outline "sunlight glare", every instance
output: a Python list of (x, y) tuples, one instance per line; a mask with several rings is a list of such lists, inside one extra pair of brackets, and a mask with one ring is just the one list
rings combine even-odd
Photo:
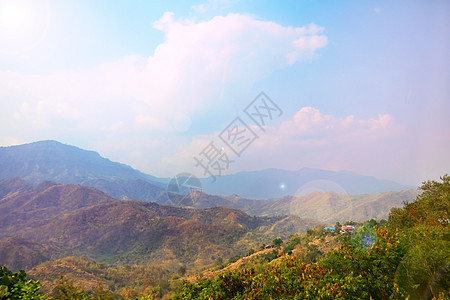
[(49, 9), (48, 2), (45, 0), (32, 1), (26, 0), (2, 0), (0, 3), (0, 42), (1, 46), (0, 52), (12, 54), (26, 51), (37, 45), (45, 37), (49, 23)]
[(2, 1), (0, 5), (0, 21), (1, 27), (3, 32), (10, 35), (22, 35), (27, 34), (27, 31), (31, 30), (31, 24), (29, 24), (30, 17), (30, 13), (27, 7), (23, 5), (23, 3), (15, 1)]

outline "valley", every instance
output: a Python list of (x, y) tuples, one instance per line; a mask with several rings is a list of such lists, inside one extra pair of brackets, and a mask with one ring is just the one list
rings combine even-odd
[[(24, 269), (31, 278), (43, 283), (42, 291), (50, 295), (58, 295), (63, 290), (84, 293), (104, 293), (114, 298), (134, 298), (144, 296), (157, 299), (177, 298), (197, 284), (205, 285), (202, 289), (208, 290), (208, 285), (215, 280), (241, 274), (251, 277), (274, 265), (288, 263), (290, 257), (296, 257), (305, 266), (327, 259), (351, 240), (356, 241), (367, 231), (373, 238), (392, 216), (404, 205), (422, 197), (422, 190), (385, 191), (377, 194), (350, 194), (333, 191), (316, 190), (306, 194), (289, 195), (278, 198), (256, 199), (232, 195), (212, 195), (196, 189), (189, 194), (166, 194), (163, 179), (144, 174), (127, 166), (109, 161), (92, 152), (53, 142), (38, 143), (37, 158), (29, 159), (23, 156), (33, 144), (24, 146), (13, 152), (0, 148), (0, 164), (3, 168), (0, 184), (0, 264), (14, 272)], [(357, 230), (350, 235), (324, 231), (325, 226), (335, 226), (340, 229), (343, 224), (355, 225)]]

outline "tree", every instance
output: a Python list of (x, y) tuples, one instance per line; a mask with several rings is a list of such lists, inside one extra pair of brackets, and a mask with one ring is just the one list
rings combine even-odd
[(281, 238), (277, 238), (273, 240), (271, 244), (273, 247), (279, 247), (281, 246), (283, 242)]
[(79, 300), (89, 300), (93, 299), (97, 300), (111, 300), (115, 299), (113, 295), (109, 292), (104, 289), (100, 282), (98, 285), (98, 289), (93, 293), (89, 293), (80, 288), (75, 287), (72, 281), (65, 278), (62, 275), (55, 289), (54, 299), (66, 300), (70, 300), (74, 299)]
[(318, 245), (310, 244), (312, 245), (308, 245), (307, 248), (306, 261), (316, 262), (319, 257), (323, 254), (319, 249), (317, 246)]
[(341, 226), (340, 222), (336, 222), (335, 225), (335, 234), (340, 234), (341, 230)]
[(4, 266), (0, 266), (0, 299), (21, 299), (36, 300), (47, 299), (47, 297), (42, 295), (39, 291), (41, 284), (37, 281), (27, 279), (25, 271), (21, 270), (15, 273), (12, 272)]
[(396, 279), (398, 285), (407, 291), (411, 299), (419, 299), (437, 297), (441, 294), (450, 299), (450, 272), (449, 268), (450, 254), (450, 240), (448, 230), (450, 219), (449, 215), (450, 199), (450, 176), (445, 175), (441, 177), (442, 182), (432, 181), (425, 181), (421, 187), (422, 192), (413, 203), (405, 203), (404, 208), (391, 210), (387, 226), (389, 230), (398, 232), (402, 235), (401, 245), (406, 251), (405, 255), (399, 266)]
[(184, 276), (186, 272), (186, 270), (187, 270), (185, 265), (183, 263), (178, 269), (178, 273), (180, 276)]

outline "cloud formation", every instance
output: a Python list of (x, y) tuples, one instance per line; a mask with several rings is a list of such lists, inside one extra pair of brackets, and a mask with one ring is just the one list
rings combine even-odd
[[(102, 154), (147, 170), (142, 165), (156, 162), (169, 152), (176, 152), (181, 141), (186, 142), (188, 137), (180, 137), (179, 132), (188, 132), (192, 116), (211, 114), (211, 118), (217, 118), (217, 105), (225, 102), (228, 108), (239, 103), (240, 95), (246, 95), (255, 83), (277, 70), (314, 57), (318, 49), (326, 47), (327, 39), (323, 33), (324, 29), (314, 24), (310, 24), (303, 27), (286, 27), (273, 22), (262, 21), (253, 16), (244, 14), (230, 14), (199, 22), (190, 19), (176, 18), (173, 13), (167, 12), (153, 24), (154, 29), (164, 32), (165, 38), (149, 57), (130, 55), (116, 61), (104, 62), (93, 68), (77, 70), (62, 70), (48, 74), (31, 74), (0, 70), (0, 113), (2, 128), (0, 144), (7, 144), (11, 141), (28, 142), (38, 139), (58, 139), (69, 142), (74, 139), (80, 146), (99, 150)], [(144, 148), (141, 154), (135, 153), (129, 157), (120, 156), (114, 151), (120, 148), (124, 154), (122, 143)], [(168, 146), (168, 150), (161, 150), (161, 144)]]
[[(64, 70), (50, 75), (28, 75), (4, 71), (0, 72), (3, 94), (9, 101), (14, 102), (14, 111), (26, 118), (39, 114), (39, 118), (61, 117), (61, 102), (70, 116), (86, 121), (96, 116), (99, 110), (110, 111), (126, 105), (134, 115), (135, 119), (132, 123), (141, 126), (145, 124), (149, 130), (158, 129), (173, 114), (189, 114), (206, 111), (217, 102), (227, 85), (238, 85), (247, 90), (257, 81), (277, 70), (314, 56), (315, 51), (327, 45), (327, 38), (322, 33), (323, 29), (313, 24), (303, 27), (285, 27), (272, 22), (261, 21), (249, 15), (233, 14), (215, 17), (210, 20), (197, 23), (188, 19), (175, 19), (173, 13), (165, 13), (162, 18), (153, 24), (154, 28), (164, 32), (165, 39), (148, 58), (129, 56), (117, 61), (104, 63), (92, 69), (84, 70)], [(27, 105), (35, 109), (17, 109), (24, 105)], [(84, 117), (80, 115), (79, 111), (85, 111)], [(39, 108), (46, 107), (45, 111)]]
[(164, 157), (160, 162), (158, 168), (170, 169), (176, 171), (189, 171), (200, 177), (204, 177), (203, 169), (196, 167), (193, 157), (198, 155), (212, 140), (217, 148), (223, 147), (230, 158), (235, 161), (229, 168), (229, 173), (234, 173), (239, 171), (272, 168), (281, 168), (293, 170), (305, 167), (311, 167), (329, 169), (358, 169), (361, 161), (371, 161), (379, 152), (387, 149), (386, 145), (404, 133), (403, 127), (394, 122), (391, 116), (386, 114), (377, 116), (379, 118), (357, 119), (352, 115), (342, 118), (324, 114), (312, 107), (304, 107), (289, 119), (283, 122), (278, 126), (268, 126), (265, 132), (261, 131), (258, 126), (251, 125), (251, 127), (259, 136), (245, 151), (241, 157), (236, 157), (218, 137), (220, 132), (197, 136), (184, 147), (180, 147), (178, 152)]

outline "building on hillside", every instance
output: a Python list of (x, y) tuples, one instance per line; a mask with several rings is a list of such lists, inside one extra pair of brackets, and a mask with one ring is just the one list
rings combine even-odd
[(349, 233), (353, 231), (354, 229), (355, 231), (355, 227), (350, 225), (343, 225), (341, 228), (341, 234)]
[(325, 232), (330, 231), (328, 232), (334, 233), (335, 231), (335, 227), (333, 226), (328, 226), (324, 228), (324, 229)]

